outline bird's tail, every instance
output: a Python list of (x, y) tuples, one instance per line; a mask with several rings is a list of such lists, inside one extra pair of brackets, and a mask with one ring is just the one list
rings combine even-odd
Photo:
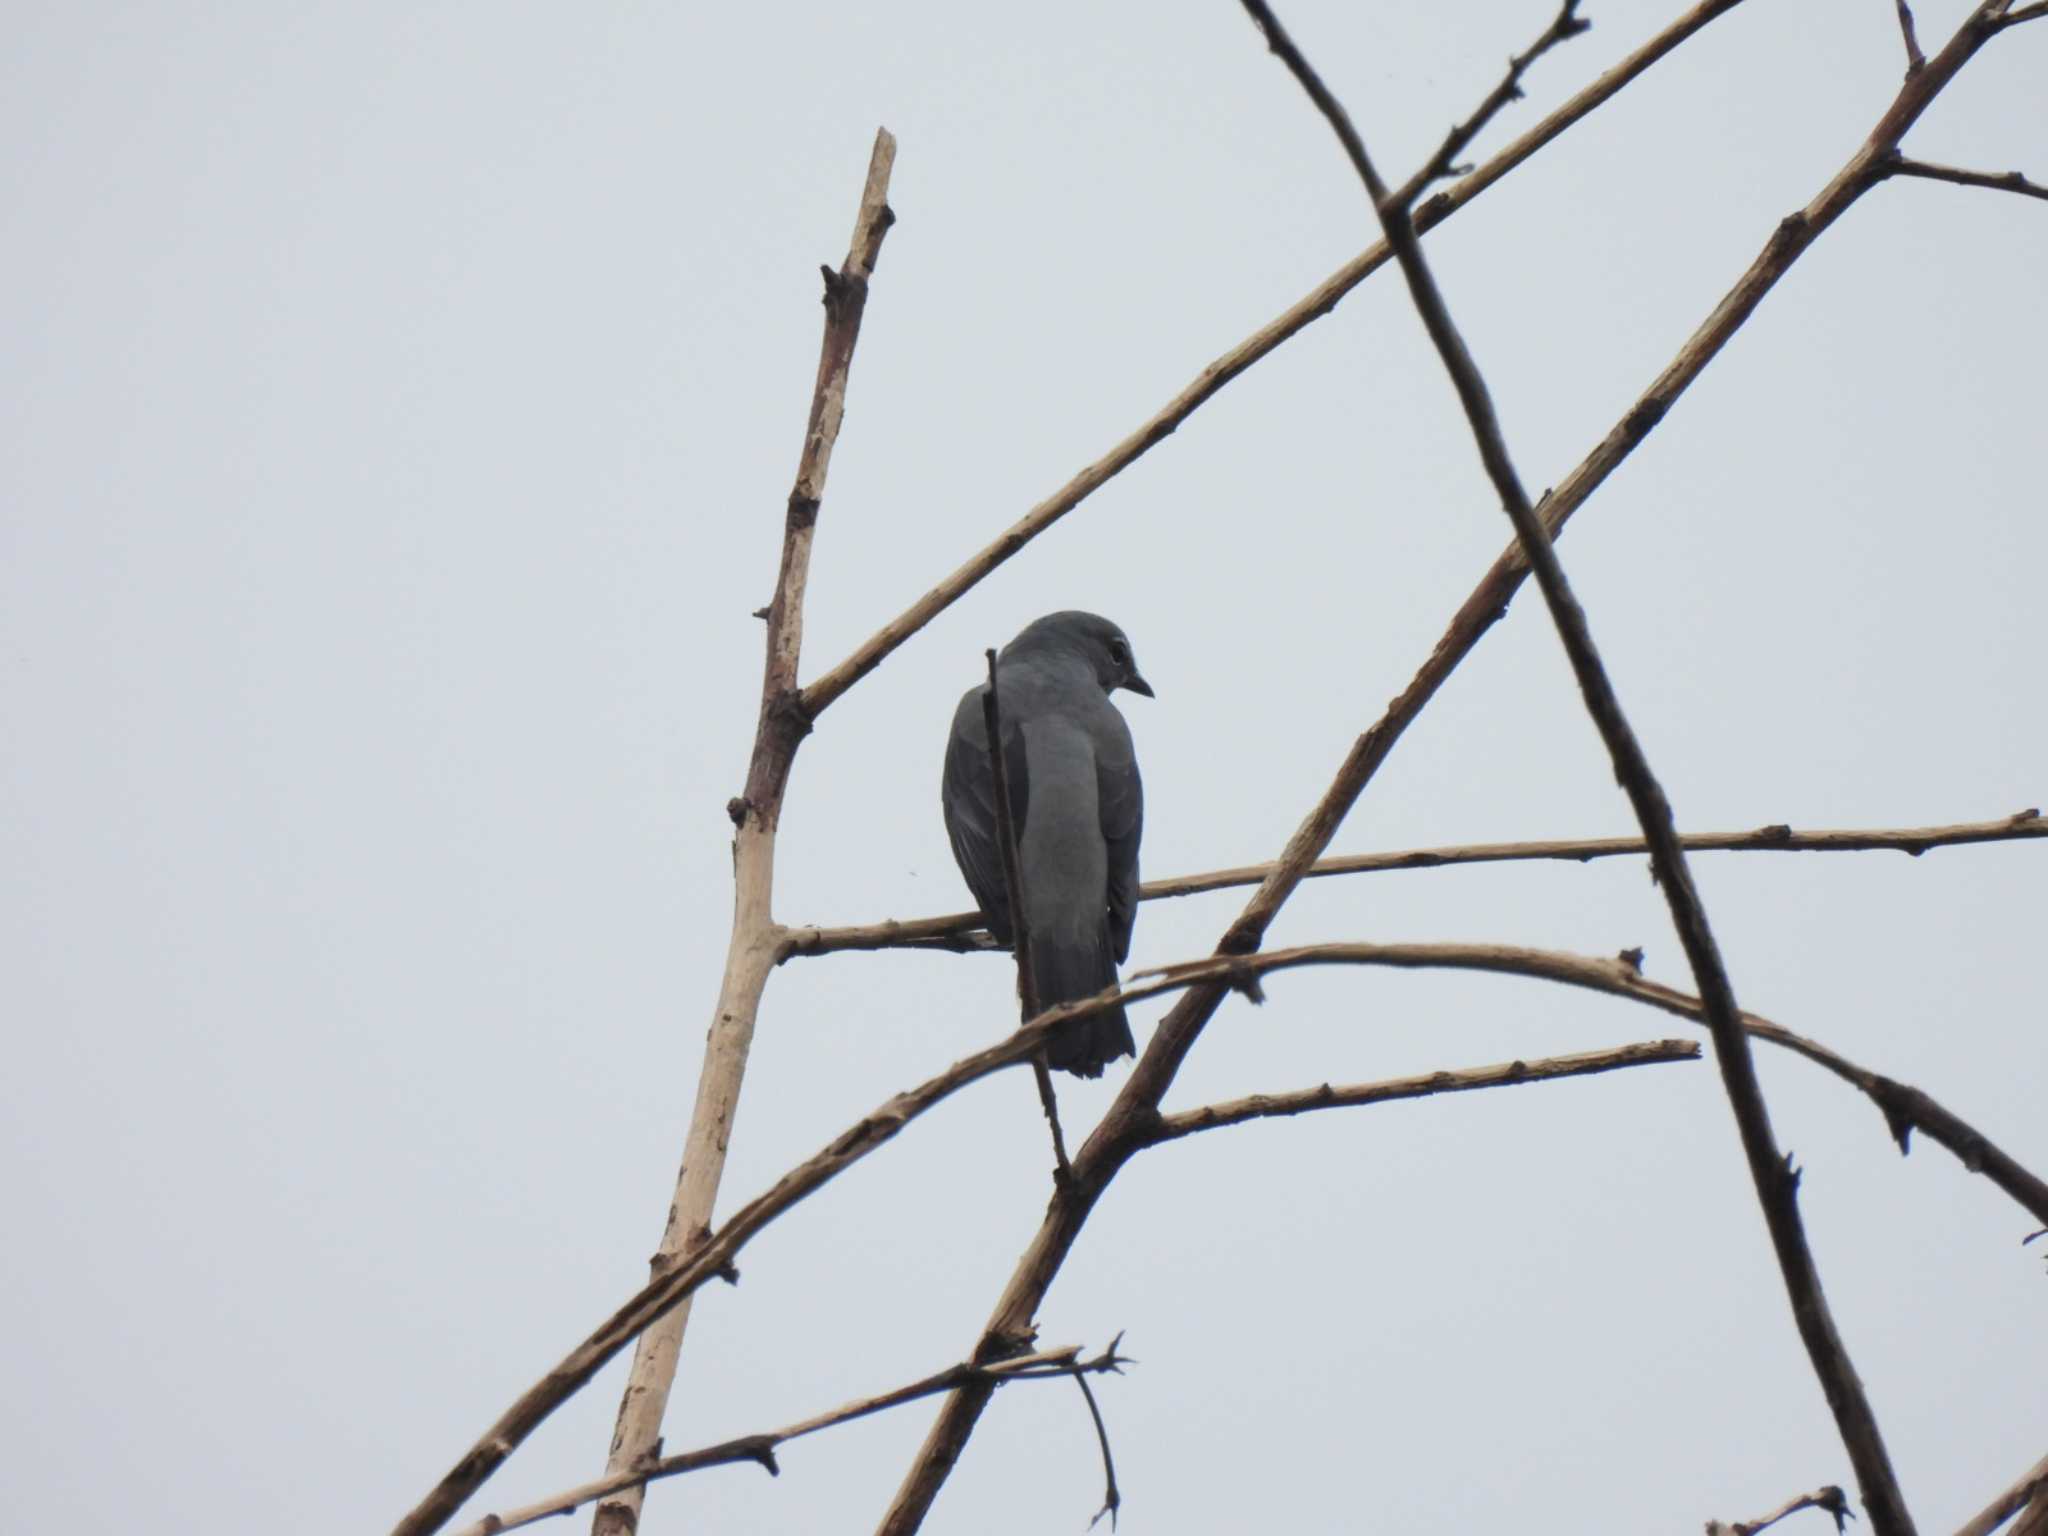
[[(1032, 968), (1041, 1008), (1089, 997), (1117, 984), (1116, 964), (1104, 936), (1091, 941), (1063, 943), (1033, 935), (1030, 943)], [(1108, 1062), (1135, 1053), (1134, 1038), (1122, 1005), (1075, 1021), (1053, 1035), (1047, 1045), (1050, 1066), (1083, 1077), (1098, 1077)]]

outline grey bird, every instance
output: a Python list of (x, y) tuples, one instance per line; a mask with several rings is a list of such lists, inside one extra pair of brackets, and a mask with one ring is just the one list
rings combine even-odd
[[(1115, 624), (1092, 613), (1063, 610), (1028, 625), (997, 657), (996, 678), (1008, 793), (1017, 833), (1020, 885), (1035, 989), (1042, 1008), (1087, 997), (1117, 983), (1117, 964), (1127, 957), (1138, 900), (1143, 791), (1128, 725), (1108, 697), (1118, 687), (1151, 697), (1154, 691), (1137, 670), (1129, 640)], [(997, 836), (997, 813), (984, 714), (986, 683), (965, 693), (955, 713), (944, 763), (941, 807), (957, 864), (998, 941), (1013, 944), (1013, 928)], [(1109, 1061), (1134, 1053), (1134, 1039), (1122, 1007), (1076, 1021), (1048, 1043), (1049, 1065), (1080, 1076), (1097, 1077)]]

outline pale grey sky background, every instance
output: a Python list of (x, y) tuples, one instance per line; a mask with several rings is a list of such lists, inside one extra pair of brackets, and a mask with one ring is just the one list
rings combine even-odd
[[(818, 263), (841, 259), (875, 125), (900, 135), (894, 206), (817, 543), (804, 673), (812, 677), (1367, 241), (1371, 217), (1332, 139), (1231, 1), (1113, 5), (11, 5), (0, 67), (0, 1001), (9, 1049), (0, 1085), (0, 1391), (10, 1528), (384, 1530), (507, 1402), (639, 1283), (668, 1199), (727, 931), (730, 827), (758, 690), (760, 626), (816, 358)], [(1702, 1064), (1245, 1128), (1147, 1154), (1117, 1182), (1043, 1310), (1047, 1342), (1126, 1342), (1142, 1366), (1103, 1387), (1129, 1530), (1688, 1530), (1851, 1475), (1791, 1326), (1715, 1073)], [(1563, 542), (1599, 639), (1685, 827), (1910, 824), (1993, 817), (2044, 802), (2041, 396), (2048, 209), (2013, 196), (1905, 181), (1877, 189), (1806, 258)], [(804, 745), (786, 816), (776, 908), (786, 921), (855, 921), (964, 906), (936, 807), (942, 736), (984, 648), (1051, 608), (1096, 607), (1125, 625), (1160, 696), (1126, 704), (1149, 783), (1148, 873), (1271, 857), (1508, 535), (1404, 292), (1383, 273), (892, 657)], [(1891, 0), (1750, 0), (1429, 240), (1531, 485), (1563, 475), (1871, 126), (1902, 73)], [(780, 1423), (958, 1359), (1044, 1205), (1047, 1151), (1029, 1079), (1011, 1073), (962, 1095), (772, 1230), (698, 1307), (667, 1437), (672, 1449)], [(2025, 1214), (1931, 1145), (1902, 1162), (1869, 1104), (1808, 1066), (1767, 1053), (1761, 1066), (1831, 1294), (1924, 1531), (1950, 1529), (2045, 1448), (2048, 1281)], [(1903, 856), (1702, 856), (1698, 872), (1743, 1002), (1934, 1093), (2041, 1169), (2043, 847), (2016, 844)], [(1341, 851), (1630, 828), (1539, 605), (1526, 593), (1402, 743), (1338, 838)], [(794, 962), (772, 979), (726, 1180), (727, 1211), (881, 1099), (1004, 1030), (1012, 983), (998, 959), (905, 954)], [(1279, 977), (1264, 1010), (1229, 1002), (1189, 1063), (1173, 1104), (1684, 1033), (1663, 1016), (1522, 981), (1356, 973)], [(1659, 896), (1638, 861), (1382, 875), (1304, 888), (1272, 938), (1470, 938), (1646, 954), (1652, 976), (1686, 980)], [(1293, 3), (1284, 12), (1391, 172), (1406, 172), (1549, 17), (1548, 0), (1432, 6)], [(789, 1448), (782, 1479), (730, 1468), (658, 1490), (649, 1533), (867, 1529), (931, 1417), (921, 1406)], [(1079, 1395), (1043, 1386), (1000, 1396), (933, 1514), (935, 1531), (1080, 1531), (1101, 1491)], [(2048, 175), (2048, 24), (1989, 46), (1909, 139), (1922, 157)], [(602, 1464), (617, 1370), (542, 1429), (471, 1513), (582, 1480)], [(1493, 149), (1676, 12), (1607, 0), (1480, 146)], [(1204, 953), (1237, 894), (1146, 907), (1133, 964)], [(1120, 1074), (1064, 1095), (1078, 1136)], [(1919, 7), (1930, 51), (1964, 7)]]

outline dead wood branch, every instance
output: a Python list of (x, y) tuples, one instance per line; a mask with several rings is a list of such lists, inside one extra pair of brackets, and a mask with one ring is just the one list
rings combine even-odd
[(1315, 1088), (1274, 1095), (1257, 1094), (1160, 1117), (1149, 1144), (1155, 1145), (1200, 1132), (1267, 1118), (1287, 1117), (1329, 1108), (1351, 1107), (1599, 1074), (1633, 1067), (1699, 1059), (1701, 1050), (1695, 1041), (1666, 1039), (1589, 1052), (1436, 1072), (1369, 1083), (1335, 1086), (1325, 1083)]
[(1838, 1532), (1846, 1530), (1846, 1521), (1852, 1517), (1842, 1489), (1829, 1484), (1810, 1493), (1797, 1496), (1770, 1514), (1751, 1521), (1727, 1522), (1708, 1520), (1705, 1526), (1707, 1536), (1753, 1536), (1796, 1512), (1811, 1508), (1821, 1509), (1833, 1516)]
[[(2034, 808), (1998, 820), (1916, 828), (1796, 830), (1782, 822), (1745, 831), (1681, 834), (1680, 843), (1688, 852), (1713, 851), (1833, 852), (1896, 851), (1917, 857), (1933, 848), (2048, 837), (2048, 821)], [(1306, 879), (1510, 861), (1547, 860), (1578, 862), (1648, 853), (1648, 841), (1640, 836), (1459, 845), (1322, 858), (1305, 870)], [(810, 956), (852, 950), (928, 948), (959, 952), (1001, 949), (984, 930), (982, 913), (965, 912), (844, 927), (807, 927), (786, 929), (787, 956)], [(1273, 873), (1274, 863), (1227, 868), (1146, 882), (1140, 888), (1140, 900), (1159, 900), (1259, 884)]]
[[(1390, 259), (1383, 241), (1353, 259), (1267, 325), (1213, 361), (1173, 400), (868, 638), (846, 658), (803, 690), (804, 714), (813, 720), (898, 648), (1006, 560), (1173, 432), (1209, 399), (1299, 331), (1331, 312), (1342, 298)], [(1466, 177), (1426, 200), (1416, 211), (1417, 228), (1425, 232), (1437, 226), (1614, 96), (1687, 39), (1740, 4), (1742, 0), (1702, 0)]]
[(1091, 1373), (1119, 1372), (1130, 1361), (1116, 1352), (1121, 1335), (1101, 1354), (1084, 1360), (1077, 1346), (1060, 1347), (988, 1364), (960, 1363), (880, 1395), (856, 1400), (836, 1409), (772, 1430), (739, 1437), (689, 1452), (655, 1458), (643, 1470), (618, 1472), (501, 1514), (491, 1514), (461, 1529), (456, 1536), (495, 1536), (551, 1517), (571, 1513), (579, 1506), (635, 1486), (716, 1466), (753, 1461), (775, 1476), (780, 1470), (775, 1454), (787, 1442), (952, 1389), (968, 1381), (986, 1381), (997, 1387), (1013, 1382), (1070, 1378), (1082, 1380)]
[[(896, 148), (892, 134), (880, 128), (875, 139), (847, 255), (839, 269), (824, 268), (824, 325), (817, 375), (795, 481), (788, 497), (779, 572), (767, 613), (764, 673), (756, 734), (743, 794), (733, 802), (735, 907), (726, 967), (708, 1031), (700, 1079), (677, 1184), (651, 1270), (657, 1278), (703, 1236), (714, 1208), (763, 990), (779, 953), (780, 935), (772, 914), (774, 843), (791, 764), (809, 725), (797, 688), (810, 553), (833, 450), (843, 418), (847, 385), (868, 292), (884, 237), (895, 218), (886, 201)], [(641, 1464), (658, 1441), (688, 1316), (683, 1304), (639, 1341), (621, 1402), (606, 1464), (613, 1473)], [(592, 1536), (632, 1536), (643, 1494), (637, 1484), (597, 1510)]]

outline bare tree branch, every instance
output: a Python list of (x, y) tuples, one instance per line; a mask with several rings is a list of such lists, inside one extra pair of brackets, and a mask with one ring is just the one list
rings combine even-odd
[[(1226, 986), (1279, 971), (1322, 965), (1368, 965), (1412, 969), (1449, 969), (1517, 975), (1556, 982), (1634, 1000), (1697, 1023), (1706, 1021), (1699, 998), (1640, 975), (1638, 950), (1610, 960), (1507, 945), (1326, 943), (1293, 947), (1245, 956), (1214, 956), (1135, 973), (1117, 998), (1126, 1001), (1154, 995), (1154, 988)], [(1864, 1068), (1825, 1046), (1752, 1012), (1739, 1015), (1745, 1032), (1802, 1055), (1863, 1092), (1879, 1108), (1903, 1153), (1915, 1129), (1949, 1150), (1968, 1171), (1983, 1175), (2038, 1219), (2048, 1222), (2048, 1185), (1991, 1142), (1988, 1137), (1921, 1091)], [(1136, 1134), (1156, 1135), (1154, 1122)]]
[[(1333, 310), (1340, 300), (1387, 261), (1391, 253), (1382, 241), (1354, 258), (1277, 318), (1212, 362), (1167, 405), (881, 628), (803, 691), (804, 712), (812, 721), (887, 657), (1006, 560), (1175, 430), (1215, 394), (1295, 334)], [(1702, 0), (1472, 173), (1427, 200), (1416, 212), (1417, 228), (1426, 232), (1452, 215), (1608, 100), (1706, 25), (1736, 7), (1742, 0)]]
[[(894, 1096), (780, 1179), (656, 1276), (512, 1404), (420, 1503), (398, 1523), (392, 1536), (425, 1536), (439, 1529), (545, 1418), (631, 1342), (713, 1278), (737, 1280), (734, 1259), (749, 1240), (782, 1213), (894, 1138), (907, 1124), (953, 1094), (996, 1071), (1028, 1059), (1054, 1031), (1072, 1019), (1108, 1007), (1113, 997), (1106, 996), (1049, 1011), (1000, 1041), (964, 1059), (915, 1088)], [(1022, 1351), (1010, 1350), (977, 1361), (984, 1364)]]
[(2036, 20), (2048, 15), (2048, 0), (2034, 0), (2034, 2), (2011, 10), (2006, 14), (1998, 19), (1996, 24), (1999, 30)]
[(1843, 1490), (1836, 1486), (1828, 1485), (1809, 1493), (1797, 1496), (1773, 1512), (1754, 1521), (1727, 1522), (1708, 1520), (1705, 1527), (1707, 1536), (1752, 1536), (1801, 1510), (1815, 1508), (1823, 1510), (1833, 1516), (1838, 1532), (1846, 1530), (1846, 1522), (1851, 1516)]
[[(2048, 1511), (2048, 1506), (2040, 1503), (2040, 1496), (2048, 1496), (2048, 1455), (2044, 1457), (1975, 1517), (1959, 1529), (1956, 1536), (1988, 1536), (2031, 1501), (2035, 1501), (2037, 1509)], [(2017, 1528), (2010, 1536), (2023, 1536)]]
[[(1871, 185), (1873, 161), (1892, 147), (1989, 36), (1993, 23), (1980, 7), (1927, 69), (1906, 82), (1859, 149), (1805, 209), (1783, 221), (1756, 259), (1619, 423), (1544, 503), (1552, 536), (1654, 428), (1801, 255)], [(992, 1308), (982, 1339), (981, 1350), (998, 1351), (1029, 1332), (1035, 1311), (1091, 1213), (1095, 1200), (1120, 1167), (1228, 988), (1214, 985), (1193, 989), (1167, 1013), (1107, 1114), (1076, 1157), (1074, 1187), (1056, 1195)], [(1255, 951), (1274, 916), (1331, 839), (1402, 733), (1505, 610), (1528, 571), (1517, 539), (1502, 553), (1459, 609), (1429, 658), (1377, 723), (1356, 740), (1326, 791), (1217, 947), (1225, 955)], [(886, 1536), (904, 1536), (918, 1528), (988, 1402), (986, 1392), (972, 1385), (948, 1397), (878, 1528)], [(842, 668), (868, 669), (957, 595), (948, 581), (902, 619), (866, 644)], [(1473, 195), (1486, 168), (1429, 199), (1415, 213), (1419, 230), (1442, 200)], [(1367, 254), (1384, 262), (1383, 247)], [(1711, 20), (1696, 11), (1686, 21)]]
[(1590, 29), (1591, 23), (1575, 15), (1580, 0), (1564, 0), (1556, 17), (1527, 50), (1510, 58), (1507, 74), (1467, 120), (1453, 127), (1433, 158), (1401, 188), (1400, 200), (1410, 206), (1434, 181), (1461, 173), (1453, 162), (1493, 118), (1512, 101), (1522, 98), (1521, 79), (1535, 60), (1554, 46)]
[(1274, 1095), (1258, 1094), (1160, 1117), (1149, 1144), (1155, 1145), (1199, 1132), (1266, 1118), (1286, 1117), (1329, 1108), (1350, 1107), (1605, 1073), (1633, 1067), (1699, 1059), (1701, 1052), (1696, 1041), (1670, 1039), (1638, 1043), (1599, 1051), (1443, 1071), (1376, 1082), (1341, 1086), (1325, 1083), (1316, 1088)]
[[(1507, 946), (1441, 944), (1308, 946), (1237, 957), (1212, 957), (1175, 966), (1091, 998), (1051, 1008), (1009, 1036), (878, 1107), (741, 1209), (676, 1267), (641, 1289), (509, 1408), (422, 1504), (395, 1527), (395, 1536), (421, 1536), (436, 1530), (546, 1417), (655, 1320), (713, 1278), (737, 1279), (734, 1261), (747, 1242), (780, 1215), (890, 1140), (911, 1121), (970, 1084), (1028, 1058), (1051, 1034), (1074, 1020), (1114, 1006), (1189, 987), (1221, 993), (1245, 977), (1313, 965), (1377, 965), (1414, 969), (1456, 969), (1528, 976), (1628, 998), (1695, 1021), (1703, 1016), (1699, 999), (1642, 978), (1629, 962)], [(1157, 1110), (1124, 1121), (1113, 1135), (1099, 1127), (1074, 1161), (1074, 1178), (1050, 1203), (1053, 1212), (1085, 1212), (1123, 1162), (1143, 1147), (1185, 1132), (1162, 1126)], [(1743, 1015), (1748, 1030), (1828, 1064), (1841, 1058), (1755, 1015)], [(1030, 1348), (1022, 1329), (1000, 1350), (984, 1339), (985, 1366)], [(1951, 1115), (1965, 1145), (1988, 1148), (1990, 1142)], [(959, 1385), (956, 1398), (994, 1387), (979, 1377)], [(1869, 1074), (1844, 1061), (1844, 1077), (1860, 1086)], [(1944, 1139), (1935, 1123), (1916, 1121), (1933, 1138)]]
[(1907, 58), (1907, 73), (1909, 77), (1925, 67), (1926, 60), (1917, 40), (1914, 19), (1907, 0), (1896, 0), (1896, 8)]
[(1921, 161), (1894, 154), (1883, 165), (1884, 174), (1948, 182), (1965, 186), (2005, 191), (2048, 200), (2048, 187), (2031, 181), (2022, 172), (1986, 173)]
[[(1651, 847), (1651, 861), (1697, 983), (1754, 1187), (1782, 1273), (1793, 1316), (1857, 1474), (1863, 1501), (1878, 1536), (1912, 1536), (1914, 1526), (1876, 1418), (1829, 1310), (1796, 1202), (1797, 1181), (1779, 1152), (1731, 984), (1676, 833), (1672, 809), (1620, 704), (1547, 529), (1521, 484), (1487, 388), (1423, 255), (1406, 204), (1391, 198), (1351, 120), (1264, 0), (1242, 0), (1269, 43), (1331, 126), (1367, 191), (1418, 311), (1459, 397), (1481, 459), (1546, 602), (1585, 701)], [(1909, 76), (1908, 87), (1953, 58), (1950, 74), (1981, 42), (1992, 19), (2009, 9), (2011, 0), (1985, 0), (1935, 65)]]
[(615, 1473), (500, 1514), (490, 1514), (461, 1529), (456, 1536), (493, 1536), (576, 1510), (579, 1506), (634, 1486), (712, 1467), (751, 1461), (777, 1476), (780, 1470), (775, 1454), (786, 1442), (955, 1388), (967, 1381), (985, 1381), (997, 1387), (1013, 1382), (1073, 1378), (1080, 1382), (1090, 1373), (1121, 1372), (1121, 1366), (1132, 1362), (1116, 1353), (1121, 1334), (1102, 1354), (1083, 1360), (1077, 1347), (1068, 1346), (983, 1365), (960, 1363), (880, 1395), (862, 1399), (777, 1429), (744, 1436), (692, 1451), (654, 1459), (642, 1469)]
[[(656, 1280), (706, 1233), (717, 1195), (763, 989), (781, 949), (771, 905), (775, 838), (792, 760), (809, 727), (797, 688), (810, 553), (868, 291), (884, 237), (894, 218), (886, 200), (897, 144), (886, 128), (877, 130), (847, 256), (839, 269), (823, 268), (825, 320), (815, 387), (795, 481), (787, 501), (783, 546), (774, 594), (766, 611), (765, 663), (757, 727), (744, 793), (733, 801), (735, 903), (726, 967), (709, 1027), (698, 1088), (675, 1191), (651, 1270)], [(614, 1473), (641, 1464), (658, 1441), (688, 1316), (687, 1304), (677, 1307), (639, 1341), (619, 1409), (606, 1466)], [(636, 1529), (642, 1493), (637, 1485), (598, 1508), (592, 1536), (629, 1536)]]
[[(1683, 834), (1679, 842), (1688, 851), (1834, 852), (1899, 851), (1916, 858), (1932, 848), (2048, 837), (2048, 820), (2031, 808), (1997, 820), (1916, 828), (1796, 830), (1781, 822), (1745, 831)], [(1536, 860), (1580, 862), (1647, 853), (1649, 844), (1640, 836), (1459, 845), (1323, 858), (1305, 870), (1304, 879), (1485, 863)], [(787, 957), (894, 948), (928, 948), (964, 952), (1001, 949), (984, 930), (980, 912), (959, 913), (846, 927), (807, 927), (786, 929)], [(1262, 883), (1276, 867), (1266, 862), (1156, 880), (1141, 885), (1140, 900), (1173, 898)]]

